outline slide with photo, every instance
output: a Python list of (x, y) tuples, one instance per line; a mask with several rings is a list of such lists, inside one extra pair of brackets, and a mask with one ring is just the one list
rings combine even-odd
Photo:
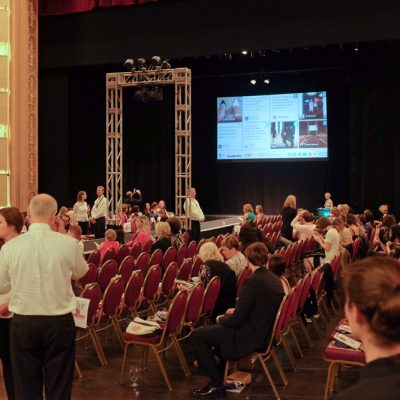
[(325, 90), (318, 92), (296, 93), (269, 95), (225, 97), (217, 97), (217, 160), (297, 160), (328, 159), (327, 98)]

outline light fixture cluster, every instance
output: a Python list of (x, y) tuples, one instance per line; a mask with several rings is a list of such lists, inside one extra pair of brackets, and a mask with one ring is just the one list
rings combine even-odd
[(262, 75), (264, 76), (255, 77), (257, 76), (252, 76), (250, 80), (250, 84), (254, 86), (257, 85), (258, 82), (262, 82), (266, 85), (269, 85), (271, 82), (271, 80), (269, 76), (267, 75)]

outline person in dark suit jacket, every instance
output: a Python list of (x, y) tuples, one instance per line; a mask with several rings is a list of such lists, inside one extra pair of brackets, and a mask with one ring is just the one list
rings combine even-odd
[(268, 251), (265, 245), (259, 241), (250, 245), (246, 250), (245, 254), (249, 261), (249, 266), (253, 271), (253, 275), (245, 281), (235, 309), (230, 309), (222, 316), (217, 317), (217, 325), (205, 326), (192, 333), (192, 345), (200, 368), (204, 370), (211, 382), (201, 389), (191, 391), (191, 396), (204, 399), (226, 396), (223, 379), (223, 374), (216, 363), (213, 348), (222, 360), (237, 360), (245, 357), (256, 351), (264, 350), (272, 331), (277, 312), (284, 296), (284, 291), (280, 280), (265, 267), (268, 257)]

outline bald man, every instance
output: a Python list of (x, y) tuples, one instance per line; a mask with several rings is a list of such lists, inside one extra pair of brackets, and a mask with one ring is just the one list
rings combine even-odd
[(70, 279), (78, 279), (86, 274), (88, 267), (74, 238), (52, 230), (56, 223), (57, 201), (47, 194), (39, 194), (31, 200), (28, 211), (31, 224), (28, 232), (6, 243), (0, 253), (0, 293), (11, 291), (9, 310), (14, 313), (10, 329), (11, 359), (17, 400), (31, 400), (42, 399), (44, 385), (46, 399), (66, 400), (71, 398), (75, 359), (75, 326), (71, 312), (77, 307)]

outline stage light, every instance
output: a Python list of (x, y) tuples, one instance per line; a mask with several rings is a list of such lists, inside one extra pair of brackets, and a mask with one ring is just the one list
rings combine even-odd
[(257, 81), (255, 78), (252, 78), (250, 81), (250, 82), (252, 85), (256, 85)]
[(168, 61), (164, 60), (161, 65), (162, 69), (170, 69), (172, 68), (170, 63)]
[(153, 56), (150, 63), (149, 70), (157, 70), (161, 69), (161, 58), (158, 56)]
[(137, 70), (140, 71), (145, 71), (147, 70), (147, 66), (146, 61), (144, 58), (138, 58), (136, 62), (137, 66)]
[(355, 52), (358, 52), (359, 50), (358, 46), (355, 46), (354, 49)]
[(265, 77), (263, 81), (264, 81), (265, 84), (270, 84), (270, 79), (267, 77)]
[(248, 51), (247, 50), (243, 50), (241, 53), (244, 55), (247, 55)]
[(124, 61), (124, 66), (126, 70), (126, 71), (130, 72), (135, 70), (135, 63), (133, 59), (126, 59), (125, 63)]

